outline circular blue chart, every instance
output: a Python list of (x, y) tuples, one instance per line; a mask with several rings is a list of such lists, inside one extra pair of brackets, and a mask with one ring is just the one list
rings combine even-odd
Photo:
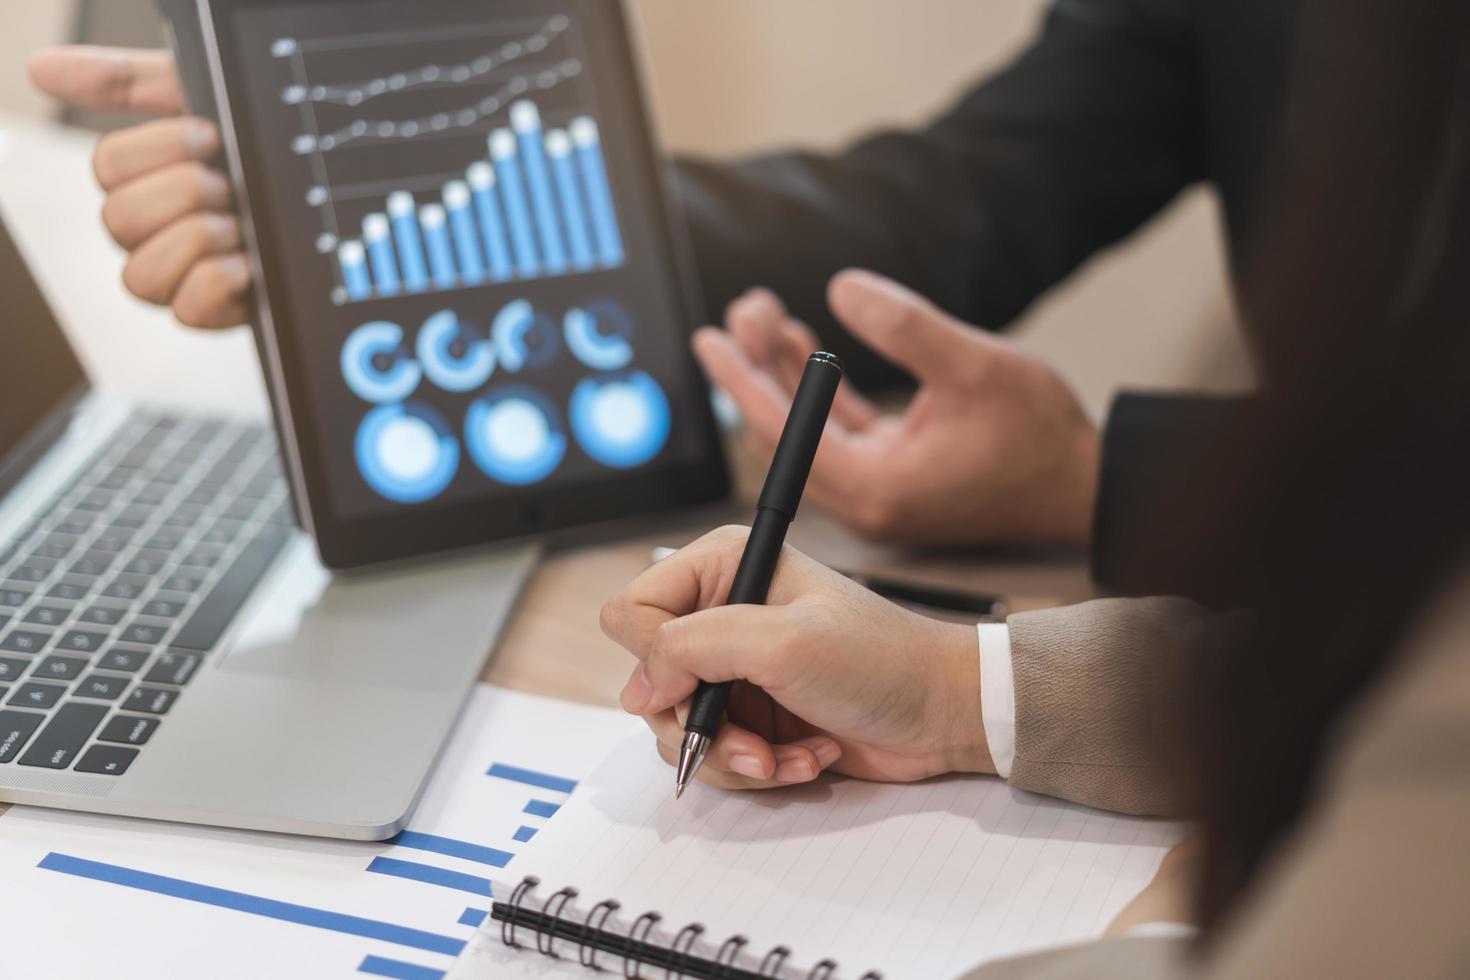
[(450, 310), (442, 310), (430, 316), (421, 327), (416, 344), (416, 352), (424, 372), (433, 384), (448, 392), (463, 392), (484, 386), (494, 370), (494, 349), (488, 339), (476, 335), (461, 322), (457, 314)]
[(418, 387), (423, 371), (403, 346), (404, 332), (399, 325), (386, 321), (372, 321), (357, 328), (348, 338), (341, 351), (340, 365), (343, 376), (349, 388), (363, 400), (374, 403), (398, 402), (404, 400)]
[(670, 433), (671, 417), (669, 403), (661, 388), (649, 375), (640, 371), (630, 371), (619, 375), (584, 379), (574, 388), (570, 404), (571, 427), (579, 444), (592, 458), (609, 467), (626, 468), (640, 465), (651, 459), (662, 449)]
[(617, 371), (631, 364), (634, 352), (631, 342), (633, 335), (633, 320), (624, 308), (611, 300), (601, 299), (587, 304), (583, 307), (573, 307), (563, 316), (563, 331), (569, 350), (587, 367), (597, 371)]
[(360, 472), (371, 488), (386, 499), (405, 504), (419, 503), (435, 497), (447, 487), (457, 471), (459, 462), (459, 443), (441, 416), (431, 408), (416, 403), (382, 405), (370, 411), (359, 427), (355, 441), (355, 455)]
[(538, 482), (551, 474), (563, 459), (567, 446), (567, 438), (554, 407), (540, 392), (524, 386), (510, 385), (476, 399), (468, 410), (465, 423), (465, 440), (471, 457), (486, 475), (500, 482), (513, 485), (526, 485)]
[(559, 349), (558, 333), (553, 322), (537, 311), (528, 300), (516, 300), (509, 303), (496, 314), (491, 327), (491, 336), (497, 362), (506, 371), (513, 373), (529, 368), (543, 367), (554, 359)]

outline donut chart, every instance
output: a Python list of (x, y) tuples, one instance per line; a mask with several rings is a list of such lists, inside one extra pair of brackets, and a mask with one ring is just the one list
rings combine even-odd
[(603, 372), (620, 370), (627, 367), (633, 359), (633, 320), (623, 307), (611, 300), (599, 299), (580, 307), (571, 307), (563, 317), (563, 333), (569, 349), (580, 362), (590, 369)]
[(660, 386), (646, 373), (636, 370), (608, 376), (585, 378), (574, 387), (570, 403), (570, 423), (578, 444), (594, 460), (612, 468), (631, 468), (648, 462), (662, 449), (670, 434), (671, 416), (668, 400)]
[(458, 439), (442, 417), (429, 406), (412, 403), (382, 405), (370, 411), (359, 426), (355, 441), (355, 456), (359, 470), (370, 487), (381, 496), (395, 502), (407, 504), (419, 503), (435, 497), (447, 487), (457, 472), (460, 452)]
[(482, 472), (498, 482), (518, 486), (537, 483), (549, 476), (561, 463), (567, 448), (567, 437), (554, 406), (539, 391), (522, 385), (509, 385), (477, 398), (467, 411), (465, 421), (465, 440), (471, 457)]
[(509, 302), (496, 315), (491, 326), (491, 336), (495, 358), (503, 370), (513, 374), (529, 368), (543, 367), (554, 360), (560, 348), (559, 334), (551, 320), (535, 309), (529, 301), (523, 299)]
[(379, 404), (403, 401), (417, 389), (424, 371), (404, 347), (404, 330), (398, 324), (386, 321), (371, 321), (355, 329), (344, 344), (340, 356), (340, 368), (348, 387), (359, 397), (368, 402)]
[(437, 387), (450, 392), (465, 392), (481, 387), (489, 380), (495, 365), (494, 349), (488, 339), (475, 335), (452, 310), (442, 310), (427, 318), (420, 329), (416, 344), (416, 353), (424, 373)]

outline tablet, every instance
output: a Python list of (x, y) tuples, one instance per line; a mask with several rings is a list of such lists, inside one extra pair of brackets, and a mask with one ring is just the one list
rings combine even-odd
[[(255, 277), (255, 328), (300, 517), (329, 567), (344, 568), (615, 519), (719, 498), (728, 482), (704, 382), (688, 350), (687, 335), (698, 319), (683, 242), (665, 193), (621, 4), (595, 0), (191, 0), (202, 60), (178, 38), (191, 104), (210, 106), (221, 123)], [(209, 77), (189, 82), (191, 63)]]

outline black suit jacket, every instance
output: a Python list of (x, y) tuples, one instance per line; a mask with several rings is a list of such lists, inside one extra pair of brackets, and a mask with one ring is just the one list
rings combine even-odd
[[(1006, 69), (981, 83), (922, 131), (880, 133), (835, 156), (786, 152), (737, 162), (679, 161), (675, 182), (688, 214), (706, 300), (714, 313), (752, 284), (769, 286), (847, 362), (855, 379), (870, 386), (902, 382), (903, 375), (844, 335), (825, 308), (824, 289), (832, 273), (849, 266), (867, 267), (903, 282), (960, 318), (1000, 330), (1090, 257), (1129, 235), (1192, 184), (1209, 181), (1221, 195), (1232, 260), (1248, 248), (1259, 220), (1268, 160), (1285, 94), (1295, 23), (1295, 5), (1277, 0), (1055, 0), (1037, 40)], [(1162, 483), (1177, 451), (1209, 440), (1218, 404), (1193, 409), (1179, 400), (1126, 394), (1109, 414), (1092, 563), (1099, 582), (1124, 591), (1152, 587), (1128, 569), (1127, 545), (1150, 511), (1143, 491)]]

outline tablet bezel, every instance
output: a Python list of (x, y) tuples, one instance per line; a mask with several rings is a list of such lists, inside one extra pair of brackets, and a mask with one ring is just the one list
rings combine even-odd
[[(322, 561), (329, 568), (344, 569), (555, 532), (559, 543), (575, 537), (568, 530), (721, 499), (729, 494), (729, 476), (704, 377), (687, 346), (681, 351), (689, 389), (673, 399), (676, 410), (692, 413), (703, 458), (634, 473), (609, 473), (606, 479), (567, 487), (503, 488), (493, 497), (359, 519), (342, 519), (332, 512), (318, 434), (311, 425), (311, 393), (296, 348), (287, 310), (274, 307), (269, 296), (286, 282), (280, 258), (258, 244), (274, 238), (268, 215), (250, 208), (250, 190), (265, 174), (254, 133), (240, 133), (234, 125), (228, 79), (247, 69), (232, 46), (219, 43), (220, 27), (240, 8), (291, 5), (301, 0), (197, 0), (197, 14), (254, 281), (254, 329), (300, 522), (315, 537)], [(627, 121), (646, 181), (659, 255), (649, 257), (662, 263), (679, 318), (691, 328), (703, 320), (686, 232), (662, 175), (664, 157), (654, 137), (642, 78), (624, 4), (608, 4), (613, 36), (605, 41), (621, 65), (620, 77), (599, 78), (599, 84), (628, 86), (623, 94), (633, 113)], [(354, 0), (316, 0), (349, 4)]]

